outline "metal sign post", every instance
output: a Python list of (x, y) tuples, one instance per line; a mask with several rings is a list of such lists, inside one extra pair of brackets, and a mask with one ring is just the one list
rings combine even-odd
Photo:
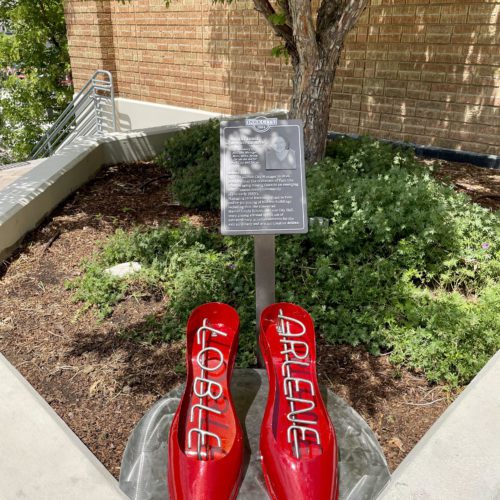
[[(256, 309), (256, 332), (257, 340), (259, 337), (260, 319), (262, 311), (267, 307), (275, 302), (275, 235), (254, 235), (255, 270)], [(258, 348), (257, 354), (259, 366), (263, 366), (262, 356)]]
[(264, 308), (275, 302), (275, 234), (284, 234), (307, 233), (308, 227), (304, 160), (303, 123), (299, 120), (280, 120), (276, 118), (259, 117), (231, 122), (221, 122), (221, 233), (227, 235), (254, 235), (257, 330), (257, 339), (259, 335), (260, 314)]

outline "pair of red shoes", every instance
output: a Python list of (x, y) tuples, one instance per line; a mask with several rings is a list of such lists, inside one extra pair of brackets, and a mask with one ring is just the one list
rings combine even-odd
[[(261, 314), (259, 343), (266, 365), (269, 381), (269, 394), (261, 429), (260, 445), (263, 471), (269, 493), (272, 499), (338, 499), (337, 448), (334, 430), (319, 391), (316, 373), (315, 333), (312, 319), (305, 310), (295, 304), (279, 303), (267, 307)], [(243, 434), (236, 415), (229, 388), (237, 350), (239, 323), (238, 313), (230, 306), (219, 303), (208, 303), (195, 309), (189, 319), (187, 327), (187, 374), (186, 389), (170, 429), (168, 480), (170, 499), (207, 499), (220, 500), (236, 498), (241, 480), (243, 453)]]

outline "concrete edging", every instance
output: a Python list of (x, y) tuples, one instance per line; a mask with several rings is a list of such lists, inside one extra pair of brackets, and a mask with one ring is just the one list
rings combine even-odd
[(377, 500), (468, 500), (472, 499), (491, 500), (500, 500), (500, 351), (498, 351), (418, 443), (392, 475), (389, 483)]
[[(180, 131), (196, 124), (205, 123), (208, 119), (149, 128), (127, 132), (111, 133), (101, 137), (79, 138), (73, 143), (63, 148), (52, 156), (43, 160), (34, 168), (8, 185), (6, 189), (0, 191), (0, 261), (10, 256), (19, 245), (26, 234), (37, 226), (58, 204), (97, 174), (102, 165), (149, 160), (161, 152), (166, 139)], [(269, 112), (252, 114), (247, 116), (271, 116), (282, 117), (286, 116), (286, 111), (274, 110)], [(225, 118), (241, 120), (242, 116)]]
[(0, 354), (0, 423), (0, 447), (3, 459), (0, 469), (0, 483), (1, 499), (6, 500), (24, 498), (42, 500), (54, 500), (91, 498), (97, 500), (111, 500), (128, 498), (120, 489), (116, 480), (45, 401), (9, 362)]
[(17, 179), (0, 192), (0, 259), (5, 259), (13, 252), (26, 234), (37, 226), (59, 203), (93, 177), (106, 164), (152, 159), (160, 151), (166, 138), (180, 131), (184, 126), (169, 126), (128, 133), (115, 133), (99, 138), (82, 138), (63, 148), (53, 156), (43, 160), (31, 170)]

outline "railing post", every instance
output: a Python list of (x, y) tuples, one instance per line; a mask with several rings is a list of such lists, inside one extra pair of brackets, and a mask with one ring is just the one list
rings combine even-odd
[(94, 81), (93, 79), (92, 86), (92, 100), (94, 108), (95, 117), (96, 131), (97, 135), (99, 132), (99, 128), (100, 124), (99, 120), (97, 104), (97, 100)]
[(111, 92), (110, 96), (111, 98), (111, 108), (112, 116), (113, 132), (117, 132), (116, 125), (116, 119), (115, 104), (114, 91), (114, 87), (112, 73), (109, 73)]
[[(97, 134), (101, 135), (112, 127), (112, 131), (116, 131), (116, 119), (113, 81), (112, 74), (105, 70), (97, 70), (92, 77), (83, 87), (77, 95), (33, 149), (29, 157), (32, 160), (40, 157), (48, 151), (51, 156), (63, 145), (68, 144), (78, 137)], [(111, 125), (108, 117), (105, 128), (103, 115), (106, 115), (107, 104), (103, 111), (101, 98), (106, 101), (110, 98), (111, 118)], [(81, 131), (78, 126), (77, 121), (78, 116), (83, 117)], [(89, 128), (85, 125), (93, 122), (96, 124)], [(104, 80), (97, 80), (98, 76), (105, 78)]]

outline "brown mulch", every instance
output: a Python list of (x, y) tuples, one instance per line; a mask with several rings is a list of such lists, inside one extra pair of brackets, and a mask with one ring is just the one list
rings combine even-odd
[[(168, 182), (160, 168), (151, 163), (108, 167), (93, 181), (80, 190), (53, 213), (48, 221), (32, 234), (21, 250), (9, 261), (0, 266), (0, 350), (67, 423), (113, 475), (118, 476), (121, 458), (129, 435), (136, 423), (155, 401), (182, 379), (177, 370), (183, 364), (182, 343), (151, 346), (129, 340), (132, 332), (147, 328), (147, 315), (160, 314), (167, 299), (162, 296), (138, 294), (121, 303), (110, 318), (99, 322), (91, 311), (81, 311), (81, 305), (73, 303), (64, 283), (81, 274), (81, 259), (90, 256), (99, 249), (99, 243), (118, 228), (129, 229), (139, 224), (153, 227), (168, 222), (176, 224), (181, 217), (188, 217), (197, 224), (217, 225), (219, 220), (211, 214), (184, 209), (174, 204), (168, 194)], [(391, 366), (386, 356), (374, 357), (359, 348), (319, 344), (319, 365), (321, 380), (349, 402), (367, 421), (378, 437), (393, 470), (452, 400), (442, 386), (429, 386), (423, 377)], [(465, 181), (457, 171), (457, 178), (473, 190), (472, 179)], [(500, 189), (492, 187), (499, 177), (489, 177), (487, 189)]]
[(416, 444), (452, 401), (453, 396), (443, 385), (430, 385), (425, 378), (390, 364), (387, 356), (372, 356), (362, 348), (355, 348), (347, 345), (337, 346), (321, 344), (318, 350), (318, 371), (321, 380), (338, 395), (350, 404), (365, 420), (377, 437), (386, 457), (390, 469), (394, 470), (408, 453)]
[(470, 164), (439, 161), (435, 176), (439, 179), (454, 186), (457, 191), (463, 192), (471, 197), (473, 201), (487, 208), (494, 210), (500, 210), (500, 169), (490, 169), (478, 167)]
[(94, 180), (68, 200), (31, 236), (30, 240), (10, 262), (0, 266), (0, 350), (114, 475), (118, 477), (121, 458), (131, 430), (148, 408), (180, 379), (174, 369), (183, 361), (182, 344), (151, 346), (128, 340), (126, 334), (145, 327), (147, 316), (157, 314), (163, 309), (166, 297), (150, 296), (131, 297), (119, 305), (111, 318), (98, 322), (91, 311), (81, 312), (81, 305), (72, 303), (70, 291), (66, 290), (65, 282), (81, 274), (80, 261), (99, 249), (99, 243), (118, 228), (129, 229), (137, 225), (157, 226), (163, 223), (177, 223), (180, 217), (188, 217), (195, 223), (210, 225), (217, 221), (212, 215), (184, 209), (173, 204), (166, 190), (167, 179), (161, 178), (142, 188), (145, 183), (161, 176), (164, 172), (154, 164), (109, 166)]

